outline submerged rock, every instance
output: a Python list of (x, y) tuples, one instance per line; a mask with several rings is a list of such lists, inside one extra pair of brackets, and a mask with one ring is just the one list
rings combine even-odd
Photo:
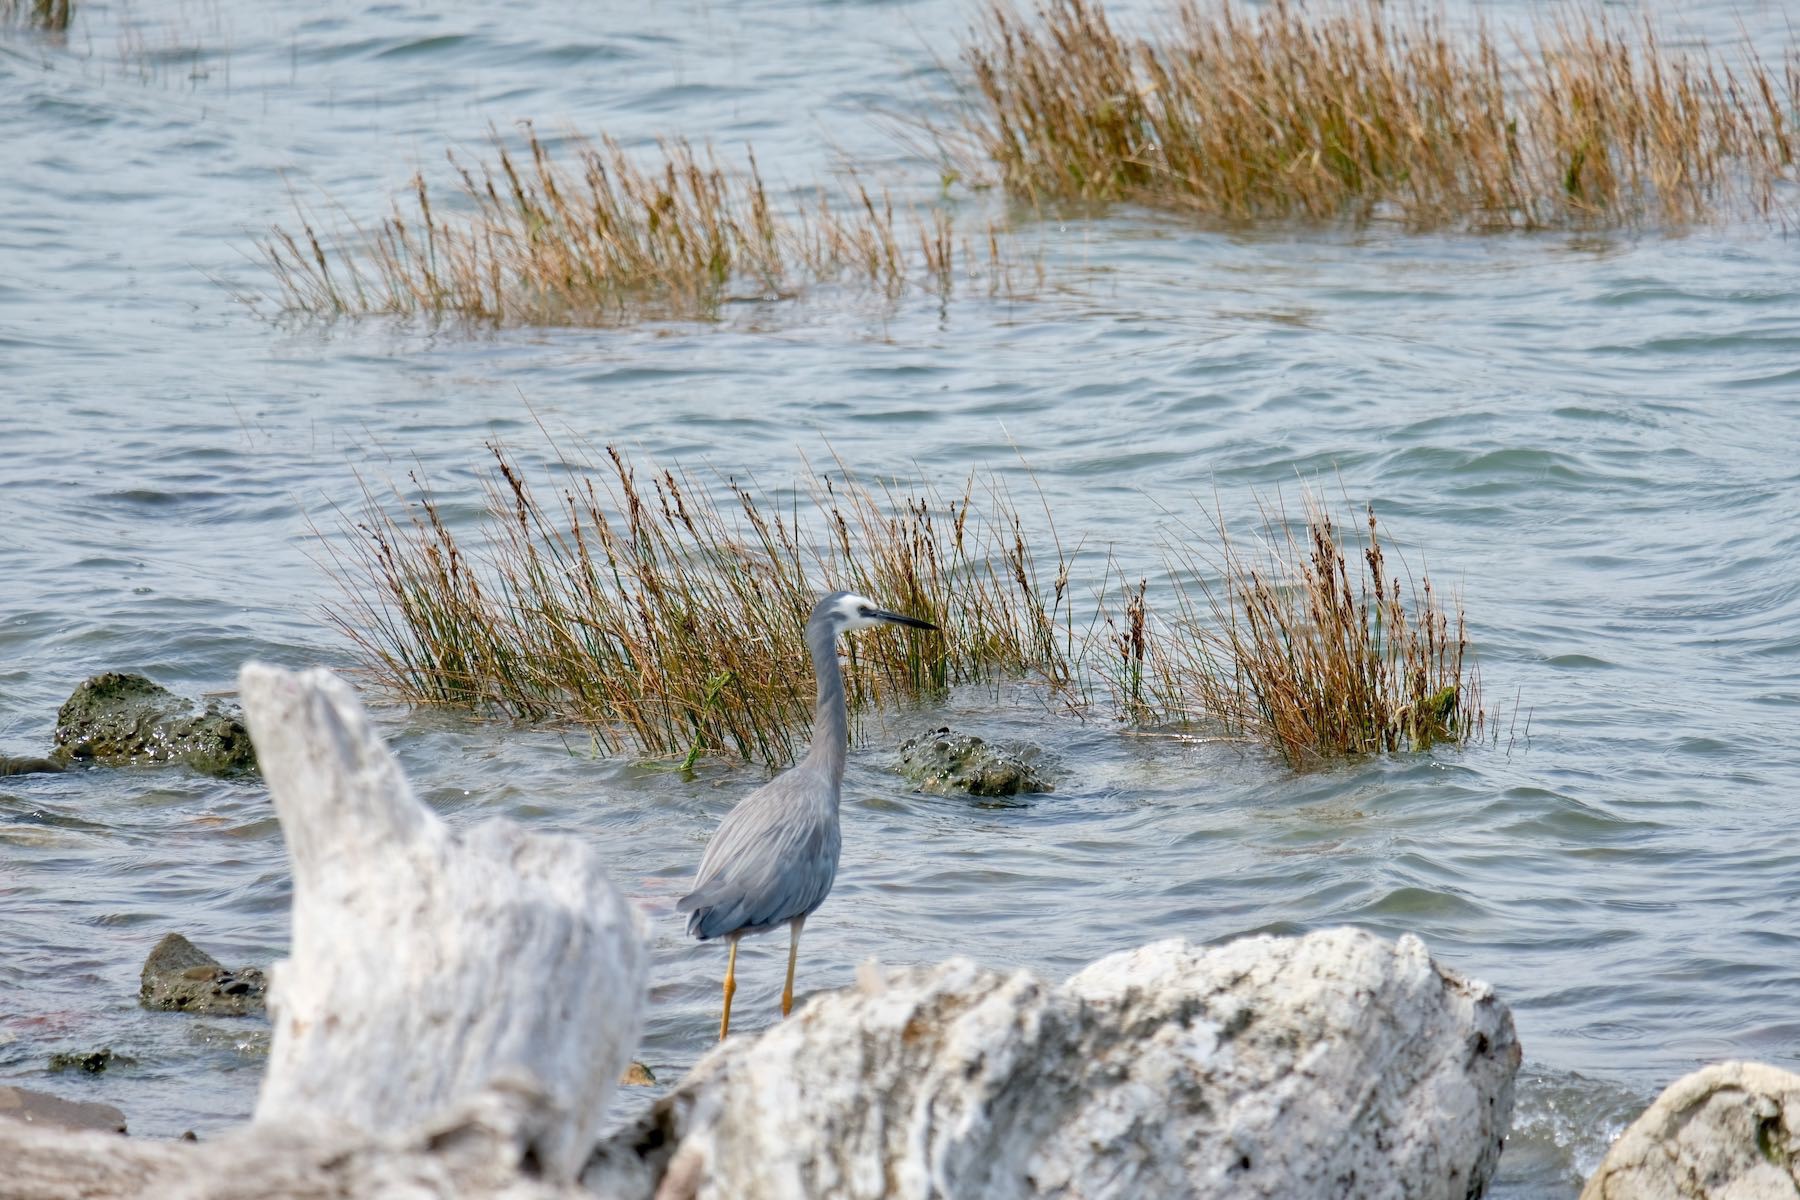
[(1772, 1066), (1750, 1062), (1728, 1062), (1705, 1067), (1670, 1085), (1616, 1141), (1580, 1194), (1583, 1200), (1752, 1200), (1794, 1197), (1800, 1190), (1800, 1075)]
[(962, 793), (978, 797), (1001, 797), (1054, 791), (1053, 786), (1033, 764), (1043, 754), (1037, 747), (1026, 745), (998, 745), (973, 735), (958, 733), (945, 726), (903, 741), (899, 748), (898, 772), (915, 783), (920, 791), (937, 794)]
[(51, 759), (25, 756), (16, 757), (0, 754), (0, 777), (41, 773), (59, 773), (65, 769), (63, 765)]
[(206, 774), (222, 775), (255, 769), (256, 757), (248, 734), (237, 714), (213, 700), (202, 709), (139, 674), (108, 672), (82, 682), (60, 708), (55, 738), (59, 758), (91, 760), (107, 765), (123, 765), (182, 762)]
[(1368, 1197), (1462, 1200), (1480, 1195), (1494, 1172), (1509, 1125), (1520, 1050), (1510, 1014), (1491, 987), (1441, 968), (1414, 936), (1390, 942), (1358, 930), (1334, 928), (1298, 938), (1254, 937), (1207, 949), (1174, 938), (1099, 960), (1060, 985), (955, 959), (933, 968), (863, 969), (856, 989), (816, 996), (758, 1037), (732, 1037), (708, 1055), (640, 1120), (600, 1144), (581, 1178), (592, 1191), (615, 1197), (762, 1200), (961, 1197), (1033, 1198)]
[(137, 1061), (128, 1056), (116, 1054), (109, 1046), (92, 1052), (68, 1051), (53, 1053), (49, 1060), (49, 1069), (55, 1073), (75, 1069), (94, 1074), (102, 1073), (112, 1064), (130, 1065)]
[(635, 1060), (629, 1063), (619, 1080), (620, 1084), (626, 1086), (654, 1086), (657, 1082), (654, 1074), (648, 1066), (641, 1062)]
[(220, 1015), (243, 1015), (263, 1009), (266, 986), (265, 972), (253, 966), (230, 970), (179, 934), (171, 932), (159, 942), (148, 957), (141, 974), (140, 1001), (146, 1008)]
[(235, 1054), (248, 1062), (260, 1063), (268, 1058), (271, 1048), (272, 1030), (265, 1024), (248, 1024), (228, 1019), (224, 1024), (215, 1024), (196, 1019), (187, 1029), (187, 1041), (194, 1046)]
[(71, 1101), (52, 1095), (11, 1086), (0, 1086), (0, 1117), (31, 1124), (77, 1130), (89, 1130), (122, 1134), (127, 1133), (126, 1118), (122, 1111), (109, 1104)]

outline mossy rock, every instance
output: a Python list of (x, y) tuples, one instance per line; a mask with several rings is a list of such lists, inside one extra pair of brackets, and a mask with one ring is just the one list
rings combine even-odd
[(68, 1051), (53, 1053), (49, 1060), (49, 1069), (53, 1072), (77, 1070), (92, 1074), (102, 1073), (113, 1065), (134, 1065), (136, 1060), (128, 1056), (115, 1053), (109, 1046), (92, 1052)]
[(1035, 746), (993, 744), (979, 737), (941, 727), (900, 743), (898, 771), (925, 792), (939, 794), (965, 794), (976, 797), (990, 798), (1054, 791), (1053, 784), (1035, 765), (1043, 753)]
[(138, 674), (107, 672), (84, 681), (60, 708), (55, 738), (57, 755), (64, 760), (86, 760), (112, 766), (182, 762), (208, 775), (228, 775), (255, 769), (256, 759), (248, 733), (237, 713), (211, 701), (203, 708)]
[(140, 1001), (146, 1008), (230, 1016), (239, 1016), (263, 1010), (267, 982), (264, 971), (255, 967), (229, 969), (180, 934), (170, 932), (154, 947), (141, 972)]

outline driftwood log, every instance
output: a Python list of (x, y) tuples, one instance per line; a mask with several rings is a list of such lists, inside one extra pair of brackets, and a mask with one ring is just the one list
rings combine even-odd
[(248, 722), (285, 838), (294, 878), (291, 955), (270, 973), (271, 1054), (251, 1127), (201, 1146), (64, 1133), (0, 1121), (0, 1197), (544, 1196), (564, 1193), (596, 1140), (600, 1120), (640, 1032), (648, 959), (641, 919), (610, 883), (594, 851), (580, 839), (536, 834), (497, 820), (454, 834), (418, 800), (349, 688), (324, 670), (296, 674), (251, 663), (239, 677)]
[(240, 689), (257, 751), (287, 842), (294, 878), (291, 957), (274, 968), (269, 1004), (274, 1038), (254, 1121), (265, 1126), (304, 1120), (335, 1123), (347, 1133), (402, 1134), (502, 1081), (540, 1092), (563, 1117), (542, 1130), (533, 1150), (546, 1176), (568, 1179), (585, 1159), (640, 1031), (648, 958), (642, 921), (612, 885), (593, 850), (579, 839), (532, 834), (509, 822), (493, 821), (456, 835), (415, 798), (397, 762), (376, 736), (349, 688), (323, 670), (299, 676), (252, 664), (241, 673)]
[(602, 1139), (596, 1126), (639, 1031), (647, 954), (639, 922), (582, 843), (497, 823), (454, 834), (417, 801), (348, 689), (322, 671), (298, 675), (251, 665), (241, 677), (245, 708), (288, 844), (295, 877), (292, 954), (271, 975), (272, 1054), (253, 1123), (199, 1146), (0, 1123), (0, 1200), (231, 1199), (292, 1200), (458, 1197), (479, 1200), (891, 1197), (1411, 1197), (1463, 1200), (1486, 1186), (1508, 1125), (1518, 1050), (1509, 1013), (1488, 987), (1437, 967), (1419, 942), (1341, 929), (1204, 948), (1169, 940), (1101, 960), (1060, 985), (955, 960), (933, 968), (863, 969), (856, 989), (816, 997), (775, 1028), (718, 1046), (642, 1120)]
[(500, 1085), (398, 1137), (344, 1136), (335, 1122), (298, 1121), (290, 1126), (255, 1125), (202, 1144), (138, 1139), (103, 1133), (59, 1130), (0, 1119), (0, 1200), (578, 1200), (594, 1200), (580, 1185), (546, 1178), (538, 1168), (537, 1148), (566, 1118), (538, 1092)]

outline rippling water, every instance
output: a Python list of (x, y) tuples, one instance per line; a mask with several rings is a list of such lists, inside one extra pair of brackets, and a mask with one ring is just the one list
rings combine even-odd
[[(0, 751), (43, 752), (59, 701), (88, 672), (134, 668), (191, 693), (227, 690), (242, 659), (346, 665), (346, 649), (319, 617), (333, 589), (311, 557), (359, 485), (421, 468), (451, 500), (472, 500), (486, 437), (543, 459), (537, 428), (789, 483), (829, 445), (865, 473), (1033, 468), (1064, 529), (1156, 575), (1158, 543), (1198, 498), (1247, 515), (1256, 495), (1318, 477), (1375, 503), (1414, 557), (1463, 589), (1490, 697), (1507, 706), (1498, 745), (1294, 775), (1253, 752), (1146, 738), (1044, 712), (1030, 695), (975, 689), (877, 723), (850, 770), (840, 884), (808, 931), (803, 988), (846, 985), (858, 960), (931, 961), (957, 951), (1058, 976), (1103, 953), (1170, 933), (1206, 940), (1343, 923), (1422, 935), (1439, 958), (1497, 983), (1516, 1013), (1527, 1057), (1500, 1193), (1568, 1197), (1622, 1124), (1662, 1086), (1699, 1063), (1731, 1056), (1800, 1063), (1800, 832), (1794, 724), (1800, 701), (1800, 294), (1793, 242), (1762, 228), (1604, 239), (1205, 231), (1146, 213), (1030, 225), (1023, 235), (1053, 284), (1034, 300), (908, 298), (891, 310), (844, 295), (733, 312), (718, 326), (475, 332), (371, 322), (325, 328), (260, 321), (232, 297), (264, 283), (245, 251), (298, 193), (370, 217), (417, 167), (444, 177), (443, 152), (522, 119), (644, 142), (660, 132), (755, 145), (768, 176), (797, 182), (831, 173), (844, 155), (903, 199), (929, 199), (938, 173), (891, 132), (893, 118), (937, 111), (954, 89), (942, 71), (974, 9), (957, 2), (335, 5), (89, 2), (62, 42), (8, 30), (0, 47)], [(135, 972), (158, 935), (178, 927), (228, 962), (265, 962), (283, 953), (289, 883), (262, 788), (172, 770), (83, 772), (0, 782), (0, 1077), (118, 1103), (142, 1134), (218, 1130), (251, 1110), (265, 1036), (259, 1025), (140, 1012)], [(694, 776), (590, 753), (578, 737), (387, 709), (381, 719), (424, 796), (455, 824), (496, 813), (595, 839), (653, 923), (656, 959), (646, 1060), (669, 1080), (709, 1044), (722, 954), (687, 942), (673, 907), (713, 826), (759, 773), (709, 762)], [(1057, 746), (1063, 782), (1027, 808), (994, 810), (905, 792), (879, 746), (941, 720)], [(1783, 36), (1779, 4), (1683, 7), (1682, 31), (1721, 44)], [(738, 1008), (748, 1027), (775, 1016), (783, 946), (747, 943)], [(42, 1077), (50, 1051), (106, 1045), (137, 1060), (96, 1078)]]

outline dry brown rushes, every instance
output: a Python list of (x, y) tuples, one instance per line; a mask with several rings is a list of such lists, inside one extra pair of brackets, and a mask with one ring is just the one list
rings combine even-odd
[(55, 33), (67, 32), (73, 16), (71, 0), (0, 0), (0, 23), (12, 23)]
[(1047, 0), (1033, 23), (1004, 0), (995, 0), (966, 55), (978, 89), (969, 130), (1012, 194), (1033, 202), (1131, 200), (1225, 219), (1396, 220), (1415, 228), (1578, 228), (1684, 224), (1739, 212), (1777, 213), (1779, 184), (1794, 179), (1800, 60), (1792, 50), (1775, 69), (1749, 54), (1734, 68), (1706, 50), (1679, 54), (1664, 47), (1652, 22), (1629, 26), (1578, 8), (1517, 38), (1501, 38), (1483, 24), (1465, 32), (1449, 29), (1440, 9), (1369, 2), (1319, 10), (1282, 0), (1251, 10), (1230, 1), (1182, 3), (1153, 39), (1123, 33), (1093, 0)]
[(1000, 482), (972, 477), (950, 495), (929, 486), (866, 486), (841, 470), (814, 476), (808, 495), (780, 498), (738, 481), (639, 467), (611, 448), (601, 469), (571, 470), (544, 503), (511, 458), (496, 446), (481, 548), (470, 552), (428, 493), (398, 515), (371, 499), (355, 540), (336, 565), (346, 598), (333, 614), (379, 682), (402, 698), (524, 718), (585, 722), (608, 749), (627, 745), (660, 755), (724, 752), (777, 765), (791, 760), (807, 734), (814, 688), (801, 633), (818, 592), (843, 586), (939, 624), (939, 634), (877, 635), (847, 645), (851, 709), (930, 698), (963, 681), (1032, 677), (1063, 705), (1108, 703), (1119, 720), (1157, 726), (1202, 722), (1271, 746), (1292, 763), (1469, 741), (1483, 726), (1478, 674), (1466, 662), (1461, 606), (1451, 623), (1428, 579), (1409, 591), (1391, 570), (1371, 511), (1367, 545), (1346, 549), (1327, 511), (1309, 499), (1306, 536), (1271, 520), (1260, 559), (1243, 557), (1219, 526), (1223, 559), (1208, 573), (1199, 539), (1177, 546), (1173, 617), (1154, 613), (1148, 584), (1108, 566), (1091, 613), (1071, 607), (1071, 559), (1052, 535), (1053, 565), (1042, 569), (1023, 520)]
[(1259, 554), (1244, 553), (1219, 521), (1213, 527), (1219, 550), (1213, 557), (1192, 543), (1172, 548), (1176, 616), (1158, 638), (1138, 674), (1152, 682), (1146, 703), (1165, 713), (1196, 713), (1276, 749), (1295, 767), (1351, 755), (1425, 749), (1438, 742), (1461, 744), (1479, 735), (1485, 726), (1479, 672), (1466, 658), (1469, 644), (1461, 604), (1449, 616), (1429, 576), (1392, 565), (1373, 508), (1365, 509), (1366, 537), (1344, 536), (1323, 503), (1308, 493), (1304, 529), (1298, 531), (1281, 510), (1264, 511)]
[(818, 591), (842, 586), (938, 624), (938, 633), (876, 633), (850, 642), (846, 686), (853, 713), (994, 674), (1036, 672), (1054, 683), (1068, 679), (1065, 563), (1042, 578), (1012, 503), (998, 482), (969, 479), (959, 492), (866, 486), (841, 471), (816, 476), (809, 497), (783, 500), (737, 480), (695, 480), (680, 470), (640, 469), (611, 448), (600, 473), (586, 468), (563, 479), (555, 500), (544, 503), (503, 449), (495, 447), (482, 549), (468, 552), (428, 494), (398, 518), (371, 501), (356, 544), (336, 563), (346, 599), (333, 615), (380, 682), (409, 701), (452, 704), (529, 719), (566, 719), (591, 724), (607, 748), (627, 743), (656, 754), (725, 752), (770, 763), (788, 762), (807, 736), (815, 690), (802, 632)]
[(298, 233), (278, 228), (259, 245), (285, 311), (324, 316), (367, 314), (450, 316), (502, 323), (605, 325), (646, 318), (711, 318), (729, 301), (790, 298), (808, 287), (842, 282), (892, 297), (915, 285), (945, 292), (960, 282), (996, 292), (1009, 284), (993, 233), (975, 247), (958, 238), (943, 210), (897, 217), (889, 200), (854, 184), (847, 205), (835, 208), (820, 188), (788, 211), (772, 200), (751, 155), (743, 171), (726, 170), (711, 154), (678, 141), (662, 145), (660, 161), (645, 166), (613, 142), (575, 142), (562, 162), (529, 126), (518, 153), (495, 138), (493, 161), (469, 168), (451, 157), (463, 185), (451, 212), (435, 202), (422, 176), (415, 176), (410, 196), (376, 226), (323, 234), (303, 209)]

